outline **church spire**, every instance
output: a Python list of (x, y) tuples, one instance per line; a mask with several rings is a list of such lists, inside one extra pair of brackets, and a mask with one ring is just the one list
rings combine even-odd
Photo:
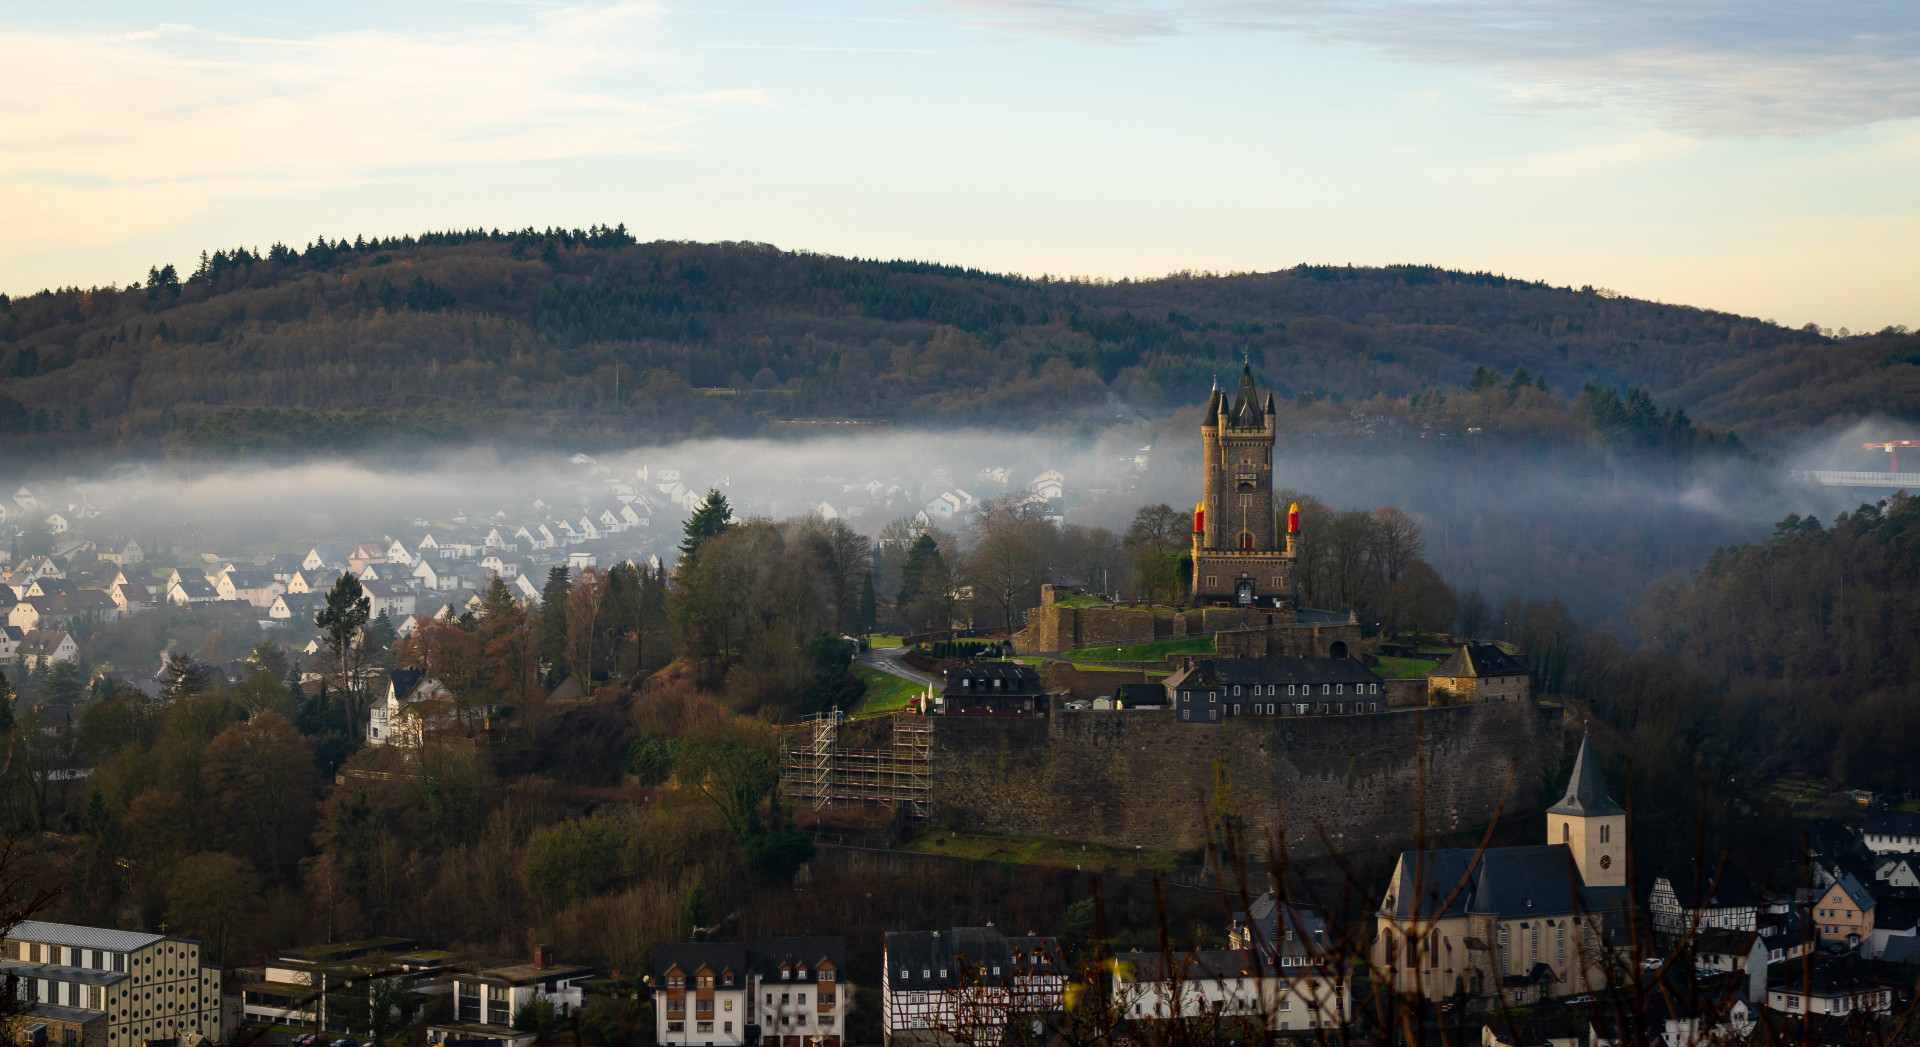
[(1624, 814), (1624, 810), (1611, 798), (1607, 791), (1591, 745), (1590, 734), (1585, 734), (1582, 739), (1565, 795), (1548, 813), (1582, 817), (1589, 817)]

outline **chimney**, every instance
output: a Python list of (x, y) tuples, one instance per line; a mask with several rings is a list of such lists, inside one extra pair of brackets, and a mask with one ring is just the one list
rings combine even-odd
[(536, 969), (547, 969), (553, 967), (553, 947), (549, 945), (535, 945), (534, 950), (534, 959), (533, 964)]

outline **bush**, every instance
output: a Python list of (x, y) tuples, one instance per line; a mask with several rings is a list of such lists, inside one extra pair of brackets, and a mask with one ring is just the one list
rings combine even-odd
[(750, 839), (743, 850), (748, 862), (765, 876), (777, 880), (790, 881), (803, 863), (812, 857), (814, 848), (812, 839), (807, 833), (806, 832), (762, 833)]

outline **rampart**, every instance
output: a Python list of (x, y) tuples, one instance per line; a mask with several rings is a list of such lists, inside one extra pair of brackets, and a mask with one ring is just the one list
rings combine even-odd
[(1560, 761), (1563, 738), (1557, 709), (1526, 701), (1326, 717), (1234, 719), (1219, 725), (1180, 725), (1169, 710), (1053, 711), (1050, 717), (1032, 720), (939, 718), (935, 727), (933, 807), (938, 820), (955, 828), (1163, 849), (1194, 849), (1204, 844), (1204, 799), (1217, 761), (1225, 761), (1237, 813), (1253, 840), (1271, 833), (1279, 815), (1285, 817), (1287, 845), (1302, 857), (1326, 853), (1314, 824), (1318, 822), (1334, 845), (1358, 848), (1411, 833), (1421, 790), (1417, 753), (1424, 749), (1427, 821), (1435, 832), (1469, 828), (1491, 821), (1512, 773), (1506, 818), (1536, 812), (1542, 777)]
[[(1178, 611), (1116, 606), (1075, 607), (1056, 604), (1045, 604), (1027, 611), (1027, 627), (1011, 636), (1015, 651), (1025, 654), (1105, 646), (1117, 646), (1213, 635), (1221, 655), (1235, 657), (1335, 657), (1334, 645), (1343, 642), (1348, 650), (1357, 649), (1361, 636), (1359, 625), (1337, 619), (1302, 623), (1294, 611), (1231, 607), (1211, 607)], [(1326, 612), (1308, 612), (1324, 618)]]

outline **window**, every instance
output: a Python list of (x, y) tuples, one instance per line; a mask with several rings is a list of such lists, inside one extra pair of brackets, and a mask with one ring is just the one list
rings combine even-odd
[(1600, 842), (1604, 844), (1610, 842), (1610, 832), (1611, 826), (1603, 823), (1600, 827)]
[(669, 1021), (667, 1024), (667, 1031), (670, 1033), (679, 1033), (684, 1031), (684, 1022), (680, 1021)]
[(821, 982), (831, 982), (835, 980), (834, 975), (834, 971), (830, 969), (817, 970), (817, 980)]
[(713, 1021), (697, 1021), (695, 1031), (699, 1033), (712, 1033)]
[(1219, 716), (1219, 709), (1212, 709), (1210, 712), (1210, 720), (1218, 721)]
[(782, 980), (790, 980), (792, 976), (792, 972), (789, 967), (783, 966), (781, 969), (781, 976)]
[(1323, 684), (1321, 694), (1324, 696), (1330, 694), (1330, 685)]
[(807, 1004), (807, 994), (803, 992), (798, 994), (797, 1003), (803, 1006)]
[(1183, 708), (1181, 711), (1181, 720), (1190, 720), (1190, 710)]
[(807, 968), (803, 965), (797, 968), (796, 977), (801, 979), (805, 979), (807, 975)]
[(1235, 685), (1233, 689), (1233, 695), (1237, 697), (1241, 695), (1242, 691), (1240, 685)]
[(487, 997), (490, 1002), (505, 1002), (508, 998), (508, 989), (504, 986), (490, 984), (487, 987)]
[(1530, 928), (1529, 962), (1538, 962), (1539, 954), (1539, 929), (1537, 925)]

